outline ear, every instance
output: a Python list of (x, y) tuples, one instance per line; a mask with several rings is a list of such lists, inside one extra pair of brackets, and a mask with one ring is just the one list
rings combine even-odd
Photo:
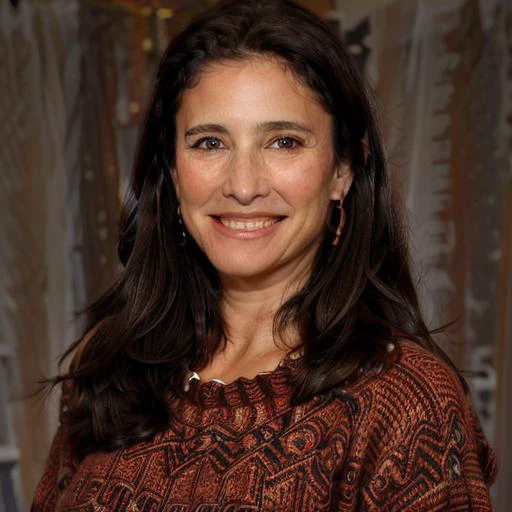
[(341, 201), (345, 198), (349, 191), (353, 180), (353, 175), (351, 167), (348, 163), (340, 163), (335, 169), (332, 179), (330, 195), (330, 199), (334, 201)]

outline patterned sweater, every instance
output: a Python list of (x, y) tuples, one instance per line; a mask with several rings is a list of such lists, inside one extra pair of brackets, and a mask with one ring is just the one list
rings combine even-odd
[(93, 453), (78, 461), (71, 458), (66, 441), (65, 392), (61, 416), (61, 424), (53, 442), (45, 472), (36, 491), (32, 511), (226, 512), (273, 511), (491, 511), (488, 487), (495, 476), (495, 460), (457, 378), (445, 364), (415, 344), (406, 342), (391, 347), (389, 364), (360, 374), (351, 385), (333, 390), (299, 406), (290, 407), (290, 376), (299, 363), (289, 357), (276, 369), (252, 379), (240, 378), (229, 384), (191, 380), (187, 394), (197, 400), (173, 398), (170, 404), (176, 416), (168, 428), (149, 441), (108, 453)]

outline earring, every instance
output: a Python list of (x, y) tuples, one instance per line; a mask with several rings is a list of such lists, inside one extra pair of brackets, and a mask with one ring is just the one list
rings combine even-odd
[(179, 245), (184, 246), (187, 242), (187, 237), (181, 215), (180, 205), (178, 203), (177, 210), (178, 222), (180, 226), (181, 232), (181, 239), (179, 243)]
[(363, 156), (364, 160), (363, 161), (365, 166), (368, 166), (369, 162), (372, 157), (373, 156), (369, 146), (368, 137), (366, 133), (364, 137), (361, 141), (362, 148), (363, 152)]
[(338, 205), (337, 206), (337, 207), (340, 211), (340, 217), (339, 222), (332, 245), (334, 247), (338, 246), (343, 229), (345, 221), (345, 213), (343, 208), (342, 207), (342, 200), (340, 200)]

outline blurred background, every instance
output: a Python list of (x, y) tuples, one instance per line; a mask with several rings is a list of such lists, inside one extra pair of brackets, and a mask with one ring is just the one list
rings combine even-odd
[[(75, 320), (75, 314), (110, 285), (119, 269), (116, 257), (117, 219), (155, 66), (170, 37), (194, 15), (215, 2), (203, 0), (0, 0), (0, 511), (28, 510), (56, 425), (58, 396), (47, 401), (21, 399), (35, 390), (39, 379), (57, 374), (57, 356), (83, 332), (83, 319)], [(492, 491), (497, 512), (512, 508), (512, 444), (509, 433), (512, 419), (512, 2), (501, 0), (303, 0), (304, 4), (326, 17), (338, 31), (375, 90), (391, 169), (407, 203), (411, 235), (411, 247), (428, 324), (432, 327), (457, 318), (458, 322), (439, 340), (461, 369), (469, 371), (474, 403), (486, 434), (499, 455), (500, 475)]]

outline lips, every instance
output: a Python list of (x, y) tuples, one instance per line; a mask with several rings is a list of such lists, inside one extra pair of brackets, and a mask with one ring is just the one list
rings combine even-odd
[(228, 232), (239, 233), (242, 237), (245, 232), (248, 236), (252, 231), (255, 236), (258, 233), (266, 233), (273, 230), (274, 226), (285, 218), (285, 216), (270, 212), (259, 211), (257, 212), (224, 212), (216, 214), (211, 214), (211, 216), (217, 226), (223, 230), (227, 235)]
[(219, 222), (226, 227), (234, 230), (255, 231), (260, 229), (267, 228), (271, 226), (280, 220), (280, 218), (274, 218), (257, 220), (239, 219), (230, 218), (218, 217)]

